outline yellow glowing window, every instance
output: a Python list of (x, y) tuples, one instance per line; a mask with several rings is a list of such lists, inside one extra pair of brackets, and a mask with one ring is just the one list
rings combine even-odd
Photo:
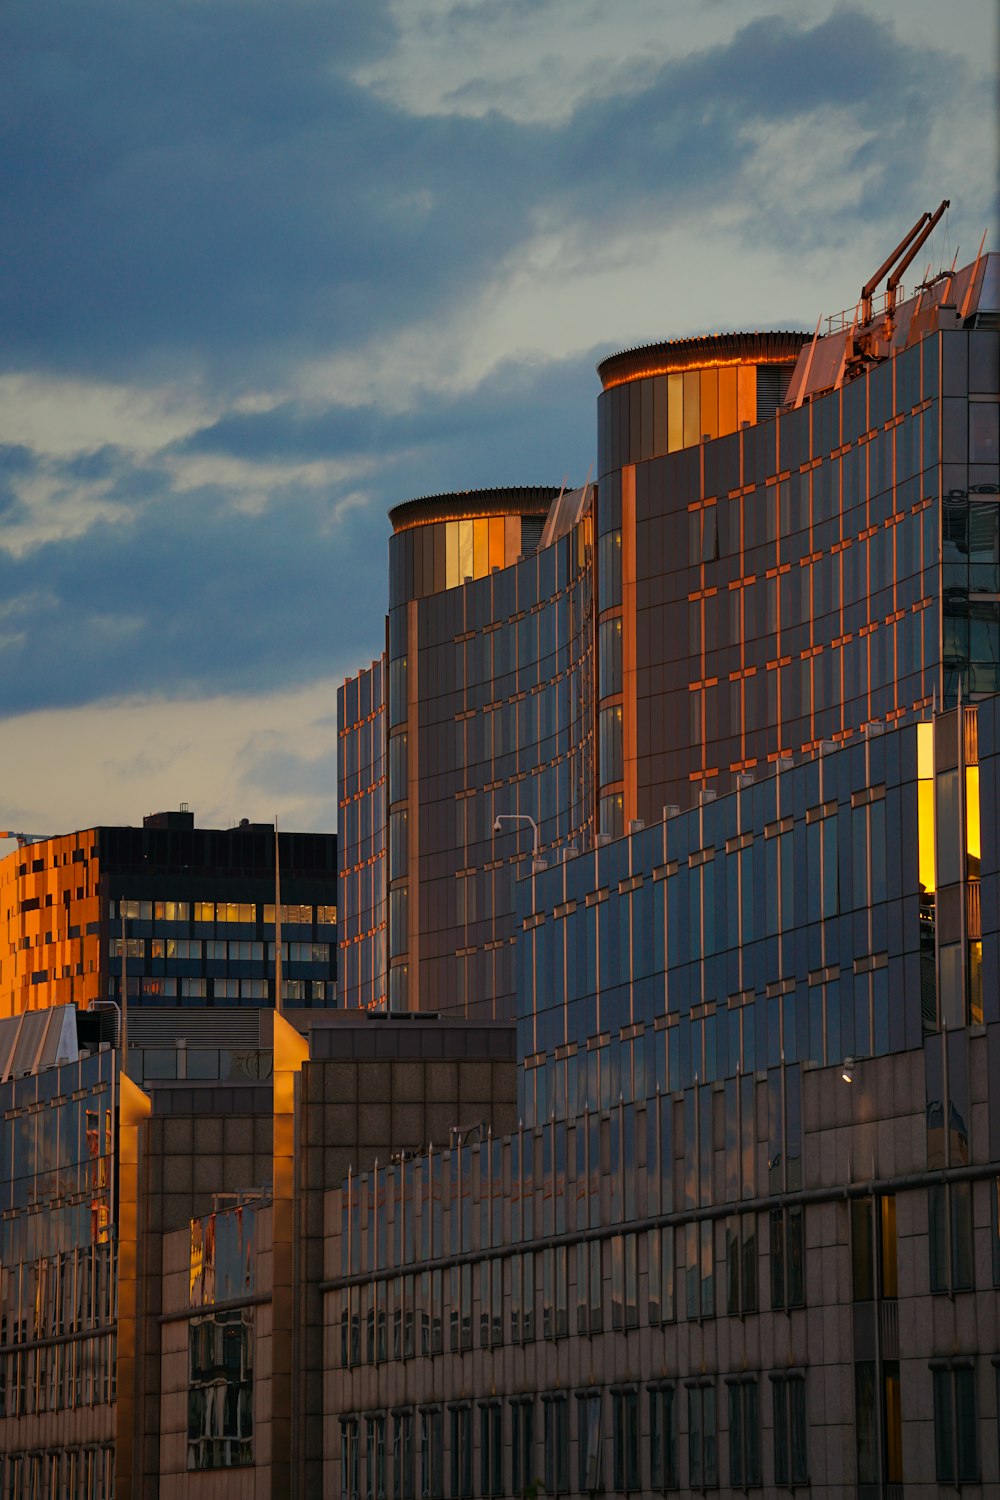
[(968, 877), (978, 877), (980, 868), (981, 846), (979, 774), (978, 764), (966, 767), (966, 808)]
[(682, 373), (668, 374), (668, 451), (672, 452), (680, 450), (684, 443), (684, 378)]
[(683, 438), (685, 447), (696, 445), (699, 441), (703, 430), (701, 424), (701, 392), (700, 371), (684, 372), (684, 405)]
[(918, 879), (925, 892), (932, 893), (936, 890), (934, 804), (933, 757), (933, 726), (930, 722), (917, 725), (918, 799)]
[(922, 780), (933, 779), (934, 770), (933, 725), (929, 723), (922, 723), (917, 726), (917, 770), (918, 778)]
[(736, 367), (722, 368), (718, 371), (719, 385), (718, 389), (719, 407), (719, 434), (723, 435), (736, 431), (738, 426), (737, 409), (737, 395), (738, 373)]

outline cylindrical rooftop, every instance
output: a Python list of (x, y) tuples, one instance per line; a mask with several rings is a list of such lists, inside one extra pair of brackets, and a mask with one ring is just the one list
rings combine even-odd
[(428, 523), (479, 519), (511, 515), (546, 517), (553, 500), (559, 495), (559, 487), (539, 486), (502, 487), (421, 497), (402, 502), (388, 512), (395, 533)]
[(812, 337), (808, 333), (787, 331), (733, 332), (672, 341), (662, 341), (612, 354), (597, 364), (597, 369), (604, 391), (626, 382), (658, 375), (725, 365), (794, 363), (802, 346)]

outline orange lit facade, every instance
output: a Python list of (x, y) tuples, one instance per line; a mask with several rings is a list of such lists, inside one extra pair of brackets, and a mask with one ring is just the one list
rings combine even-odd
[[(271, 826), (245, 824), (230, 830), (197, 829), (190, 811), (152, 814), (141, 828), (93, 828), (24, 845), (0, 860), (0, 1018), (71, 1003), (85, 1010), (98, 1001), (122, 1002), (122, 938), (129, 1005), (164, 1010), (184, 1007), (254, 1009), (274, 1003), (274, 832)], [(281, 833), (285, 1003), (305, 1007), (336, 1005), (336, 835)]]
[(22, 847), (0, 861), (0, 1018), (73, 1002), (85, 1009), (95, 1000), (106, 997), (106, 972), (102, 960), (102, 930), (101, 873), (96, 828)]
[[(661, 343), (613, 354), (598, 366), (597, 476), (569, 525), (567, 497), (546, 489), (479, 491), (408, 501), (392, 510), (386, 695), (388, 1007), (501, 1014), (510, 1002), (510, 864), (533, 848), (548, 861), (738, 786), (788, 758), (1000, 690), (1000, 534), (996, 321), (1000, 257), (991, 254), (922, 288), (895, 308), (892, 340), (873, 358), (864, 330), (834, 318), (825, 337), (798, 332), (733, 333)], [(359, 911), (358, 930), (379, 926)]]

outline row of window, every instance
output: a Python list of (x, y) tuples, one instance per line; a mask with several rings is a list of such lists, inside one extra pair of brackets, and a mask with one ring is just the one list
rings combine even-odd
[[(757, 1312), (759, 1264), (757, 1214), (731, 1214), (724, 1223), (708, 1221), (621, 1234), (577, 1243), (572, 1252), (565, 1246), (518, 1252), (444, 1270), (435, 1269), (353, 1287), (339, 1294), (342, 1366), (436, 1355), (449, 1351), (471, 1350), (476, 1326), (480, 1348), (565, 1337), (572, 1331), (584, 1335), (640, 1327), (640, 1267), (646, 1278), (646, 1321), (652, 1325), (683, 1319), (699, 1321), (722, 1311), (740, 1316)], [(771, 1310), (788, 1310), (805, 1305), (805, 1209), (795, 1206), (769, 1212), (769, 1274)], [(719, 1264), (717, 1249), (724, 1250), (724, 1268)]]
[[(126, 959), (149, 957), (162, 960), (189, 959), (229, 962), (264, 962), (265, 956), (272, 964), (275, 958), (276, 944), (251, 941), (152, 938), (148, 940), (141, 938), (126, 938), (125, 943)], [(329, 964), (331, 945), (327, 943), (282, 942), (283, 961)], [(122, 938), (112, 937), (108, 944), (108, 957), (122, 958)]]
[(114, 1317), (117, 1267), (117, 1251), (113, 1241), (107, 1238), (103, 1242), (90, 1244), (28, 1262), (12, 1262), (5, 1266), (0, 1295), (0, 1352), (19, 1342), (60, 1337), (110, 1324)]
[(9, 1453), (5, 1456), (0, 1455), (0, 1492), (5, 1500), (44, 1500), (58, 1496), (62, 1500), (114, 1500), (115, 1454), (111, 1445), (41, 1452)]
[[(706, 1207), (716, 1201), (715, 1163), (723, 1157), (725, 1199), (734, 1203), (763, 1191), (798, 1191), (802, 1186), (801, 1072), (798, 1066), (770, 1069), (765, 1083), (746, 1076), (728, 1080), (723, 1088), (704, 1084), (676, 1099), (659, 1093), (646, 1104), (622, 1103), (604, 1115), (583, 1110), (572, 1123), (558, 1119), (477, 1144), (425, 1155), (350, 1179), (341, 1198), (340, 1268), (343, 1274), (404, 1267), (476, 1250), (504, 1249), (542, 1236), (628, 1224), (637, 1218)], [(756, 1092), (766, 1093), (766, 1116), (755, 1109)], [(588, 1064), (600, 1052), (594, 1048), (583, 1055)], [(757, 1119), (767, 1134), (757, 1140)]]
[[(152, 1002), (161, 1000), (168, 1004), (177, 997), (214, 1000), (216, 1004), (257, 1004), (270, 998), (274, 981), (265, 978), (248, 979), (189, 977), (170, 977), (127, 975), (128, 995)], [(282, 978), (282, 996), (285, 1001), (329, 1005), (337, 1004), (337, 982), (333, 980), (308, 980)], [(109, 980), (109, 991), (112, 996), (121, 998), (121, 979), (113, 975)]]
[[(809, 1484), (806, 1370), (793, 1367), (770, 1372), (765, 1381), (759, 1372), (649, 1382), (644, 1393), (638, 1383), (603, 1389), (543, 1393), (541, 1434), (536, 1433), (536, 1398), (530, 1395), (409, 1408), (340, 1418), (341, 1500), (444, 1500), (446, 1467), (450, 1500), (476, 1496), (578, 1493), (709, 1490), (724, 1484), (744, 1490), (767, 1484), (792, 1489)], [(930, 1361), (936, 1480), (958, 1486), (980, 1480), (979, 1417), (975, 1363), (968, 1357)], [(902, 1484), (904, 1477), (898, 1361), (885, 1361), (880, 1392), (873, 1361), (855, 1365), (856, 1469), (858, 1484)], [(571, 1446), (570, 1409), (575, 1406), (575, 1464)], [(1000, 1410), (1000, 1366), (994, 1361), (998, 1414)], [(445, 1447), (445, 1415), (450, 1439)]]
[(116, 1333), (111, 1333), (0, 1354), (0, 1417), (15, 1417), (107, 1405), (116, 1400)]
[[(146, 922), (187, 922), (193, 919), (197, 923), (233, 923), (254, 924), (258, 922), (273, 926), (275, 921), (275, 904), (198, 901), (154, 901), (123, 898), (109, 903), (109, 918), (114, 919), (124, 918)], [(335, 904), (281, 904), (280, 921), (288, 925), (336, 924), (337, 908)]]
[[(341, 1365), (348, 1366), (472, 1349), (475, 1337), (482, 1348), (564, 1337), (571, 1332), (586, 1335), (683, 1320), (698, 1321), (722, 1313), (743, 1316), (766, 1310), (789, 1310), (805, 1305), (805, 1209), (799, 1204), (760, 1213), (734, 1212), (725, 1218), (616, 1234), (605, 1238), (487, 1258), (478, 1263), (408, 1274), (352, 1287), (340, 1292)], [(954, 1293), (975, 1287), (971, 1183), (953, 1182), (928, 1187), (929, 1279), (932, 1293)], [(881, 1195), (852, 1201), (850, 1234), (853, 1297), (857, 1302), (897, 1297), (896, 1196)], [(994, 1284), (1000, 1284), (1000, 1178), (990, 1182)], [(769, 1301), (762, 1302), (759, 1284), (761, 1263), (766, 1253)], [(640, 1280), (645, 1288), (645, 1318), (640, 1318)]]
[[(703, 1490), (717, 1487), (728, 1456), (728, 1481), (735, 1488), (757, 1487), (763, 1483), (761, 1395), (764, 1383), (758, 1373), (723, 1377), (720, 1413), (720, 1382), (716, 1376), (615, 1387), (542, 1393), (539, 1425), (536, 1398), (529, 1395), (344, 1416), (340, 1420), (341, 1500), (435, 1500), (536, 1494), (669, 1492), (685, 1487)], [(801, 1368), (770, 1373), (770, 1477), (776, 1486), (792, 1488), (809, 1483), (807, 1455), (806, 1375)], [(575, 1411), (575, 1431), (571, 1434), (570, 1412)]]

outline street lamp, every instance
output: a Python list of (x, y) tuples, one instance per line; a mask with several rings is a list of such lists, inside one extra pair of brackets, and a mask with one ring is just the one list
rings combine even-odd
[(533, 848), (532, 852), (533, 874), (537, 869), (545, 868), (544, 862), (539, 859), (539, 832), (537, 823), (529, 814), (514, 814), (512, 815), (497, 815), (493, 825), (493, 831), (498, 834), (501, 830), (501, 826), (504, 821), (525, 822), (531, 825), (533, 832)]

